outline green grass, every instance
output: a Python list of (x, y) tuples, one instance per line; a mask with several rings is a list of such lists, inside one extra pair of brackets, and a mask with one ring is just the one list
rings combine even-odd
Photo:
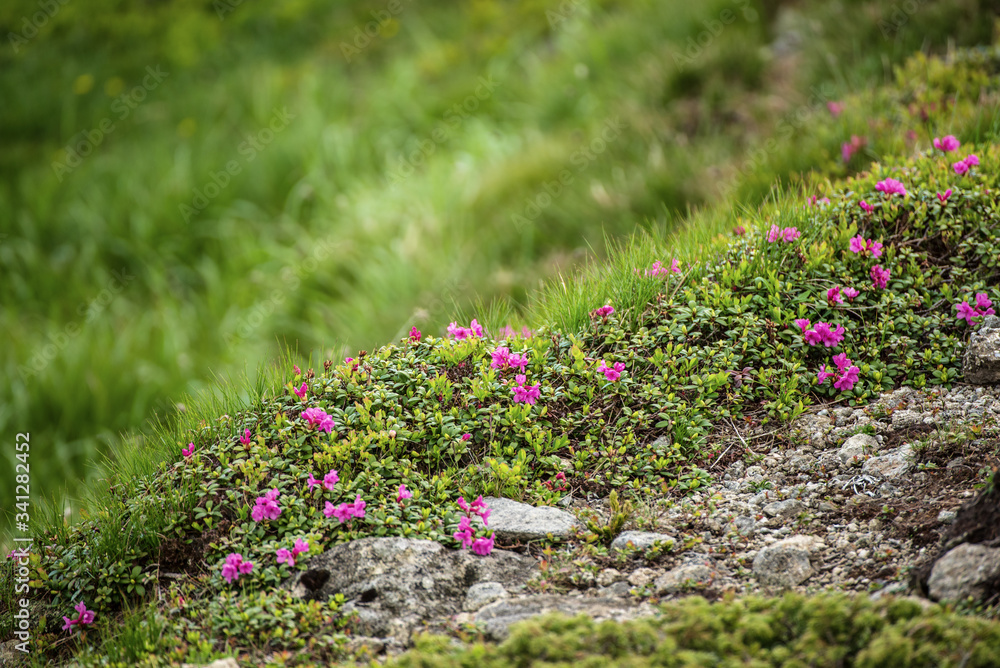
[[(996, 189), (1000, 116), (997, 111), (997, 49), (961, 53), (947, 62), (915, 58), (899, 71), (899, 83), (867, 94), (885, 114), (871, 119), (888, 144), (904, 142), (910, 116), (928, 105), (927, 128), (947, 126), (964, 140), (961, 152), (946, 157), (926, 146), (886, 160), (847, 180), (808, 176), (799, 192), (777, 192), (770, 201), (735, 212), (723, 204), (696, 215), (673, 237), (641, 233), (612, 248), (606, 261), (549, 283), (534, 299), (527, 317), (535, 335), (507, 341), (512, 351), (528, 354), (527, 381), (541, 390), (536, 406), (513, 402), (512, 371), (490, 368), (491, 354), (500, 343), (490, 335), (459, 341), (429, 335), (379, 348), (350, 363), (317, 359), (298, 372), (289, 356), (242, 386), (227, 382), (151, 435), (137, 437), (108, 464), (108, 477), (93, 486), (80, 523), (67, 525), (57, 506), (35, 525), (36, 545), (52, 546), (31, 557), (39, 661), (96, 660), (99, 643), (125, 644), (119, 621), (137, 638), (152, 608), (160, 625), (155, 650), (173, 661), (208, 660), (229, 640), (255, 660), (279, 649), (301, 664), (338, 656), (344, 619), (335, 600), (329, 608), (305, 606), (272, 593), (291, 570), (274, 562), (274, 551), (306, 537), (312, 553), (361, 536), (410, 536), (459, 547), (452, 535), (459, 523), (458, 495), (497, 494), (543, 504), (557, 500), (546, 484), (563, 470), (570, 485), (628, 500), (703, 488), (714, 420), (731, 415), (784, 425), (811, 403), (830, 401), (858, 405), (899, 384), (949, 386), (957, 380), (969, 327), (955, 316), (955, 304), (991, 289), (998, 272)], [(85, 638), (59, 642), (59, 619), (82, 599), (100, 620)], [(793, 322), (797, 317), (844, 326), (845, 339), (834, 348), (808, 345)], [(858, 367), (858, 383), (843, 392), (817, 380), (817, 371), (842, 352)], [(345, 525), (324, 516), (324, 504), (351, 501), (359, 494), (368, 503), (366, 518)], [(256, 499), (269, 489), (279, 489), (280, 517), (262, 523), (249, 518)], [(221, 563), (234, 551), (258, 564), (233, 586), (220, 577)], [(854, 234), (881, 241), (886, 250), (878, 260), (847, 251)], [(337, 423), (331, 435), (319, 432), (300, 416), (305, 407), (323, 408)], [(308, 489), (305, 479), (336, 468), (341, 480), (333, 490)], [(676, 256), (684, 272), (657, 278), (642, 274), (656, 259), (668, 264)], [(791, 243), (765, 241), (769, 226), (796, 227), (803, 235)], [(832, 306), (825, 295), (834, 284), (862, 293), (851, 303)], [(605, 550), (609, 533), (591, 525), (576, 542)], [(905, 182), (907, 197), (880, 194), (874, 185), (889, 176)], [(497, 332), (509, 313), (501, 304), (482, 316), (487, 331)], [(958, 177), (949, 164), (973, 151), (981, 165)], [(870, 269), (877, 263), (892, 273), (886, 290), (871, 287)], [(596, 370), (600, 362), (624, 364), (622, 379), (611, 382)], [(151, 598), (160, 569), (185, 574)], [(864, 99), (848, 98), (843, 123), (869, 108)], [(818, 114), (807, 134), (821, 138), (832, 121)], [(751, 368), (749, 383), (731, 383), (731, 370)], [(406, 504), (395, 503), (399, 483), (415, 492)], [(806, 194), (829, 195), (829, 204), (808, 204)], [(0, 584), (10, 592), (11, 567), (5, 564)], [(605, 318), (592, 312), (608, 302), (616, 311)], [(305, 629), (295, 638), (283, 631), (289, 622)], [(190, 460), (179, 454), (188, 442), (196, 448)], [(869, 215), (857, 205), (863, 199), (875, 207)], [(0, 632), (9, 629), (10, 615), (0, 617)], [(305, 381), (306, 398), (291, 393)], [(945, 204), (935, 194), (953, 188)]]
[[(685, 66), (675, 58), (733, 3), (630, 0), (591, 3), (553, 26), (541, 1), (409, 4), (357, 58), (345, 63), (341, 46), (382, 4), (309, 0), (278, 8), (244, 2), (221, 20), (208, 0), (161, 3), (66, 2), (28, 43), (0, 54), (0, 137), (0, 221), (0, 325), (7, 341), (0, 363), (9, 382), (0, 387), (0, 430), (33, 434), (32, 497), (79, 495), (79, 481), (103, 476), (91, 463), (119, 450), (119, 433), (142, 428), (150, 416), (172, 417), (178, 397), (214, 387), (214, 377), (256, 368), (287, 348), (334, 358), (396, 338), (414, 324), (439, 334), (456, 310), (482, 300), (515, 322), (536, 317), (529, 305), (534, 286), (638, 230), (670, 230), (690, 210), (729, 192), (749, 207), (763, 201), (774, 184), (791, 185), (797, 173), (815, 167), (838, 174), (839, 143), (857, 131), (872, 135), (868, 150), (849, 169), (904, 145), (897, 133), (869, 130), (865, 119), (885, 108), (864, 92), (914, 48), (981, 43), (989, 38), (984, 2), (926, 5), (888, 39), (877, 24), (895, 5), (887, 2), (800, 3), (783, 15), (779, 4), (752, 3)], [(65, 146), (108, 118), (115, 128), (74, 170), (57, 174), (52, 165), (66, 160)], [(517, 222), (565, 169), (574, 179), (528, 226)], [(249, 134), (258, 135), (284, 107), (294, 116), (265, 148), (240, 151)], [(196, 215), (183, 210), (231, 163), (240, 170)], [(386, 177), (431, 138), (435, 151), (403, 181), (389, 188)], [(17, 32), (38, 4), (24, 0), (0, 8), (0, 29)], [(116, 101), (143, 81), (149, 65), (169, 73), (132, 108)], [(798, 59), (778, 66), (771, 43), (793, 28), (802, 39)], [(475, 94), (481, 76), (500, 83), (459, 123), (449, 110)], [(827, 124), (823, 97), (845, 96), (860, 90), (853, 112)], [(919, 129), (921, 141), (946, 130), (978, 134), (941, 115)], [(598, 153), (596, 141), (607, 121), (621, 118), (624, 129)], [(10, 479), (14, 461), (9, 447), (0, 458), (0, 477)], [(12, 497), (3, 485), (0, 506), (9, 511)], [(866, 18), (842, 30), (846, 14)], [(435, 143), (442, 122), (450, 132)]]

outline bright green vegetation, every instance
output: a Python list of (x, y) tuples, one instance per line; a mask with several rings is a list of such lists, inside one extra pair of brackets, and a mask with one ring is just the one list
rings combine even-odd
[[(200, 661), (239, 651), (258, 659), (275, 650), (289, 651), (288, 662), (305, 664), (338, 656), (344, 624), (337, 601), (324, 605), (297, 603), (276, 592), (276, 585), (293, 571), (275, 560), (276, 550), (308, 538), (311, 554), (362, 536), (406, 536), (436, 540), (457, 549), (458, 497), (493, 493), (543, 504), (555, 498), (548, 485), (561, 470), (572, 487), (623, 499), (698, 490), (709, 478), (700, 465), (713, 454), (708, 436), (719, 419), (751, 418), (783, 425), (810, 403), (830, 400), (859, 404), (896, 385), (947, 385), (957, 380), (969, 325), (956, 318), (956, 304), (984, 291), (993, 299), (999, 252), (997, 203), (1000, 121), (997, 110), (999, 49), (962, 52), (947, 63), (917, 56), (899, 72), (899, 83), (869, 94), (887, 114), (871, 121), (887, 138), (907, 131), (909, 115), (926, 113), (929, 128), (949, 127), (964, 143), (955, 154), (924, 148), (907, 157), (890, 157), (850, 180), (812, 178), (803, 193), (786, 193), (739, 215), (719, 206), (694, 217), (675, 240), (643, 233), (612, 250), (607, 261), (539, 293), (530, 311), (533, 337), (401, 340), (345, 363), (319, 360), (299, 374), (287, 359), (243, 387), (224, 386), (151, 436), (133, 439), (93, 491), (81, 522), (67, 526), (58, 507), (35, 528), (42, 553), (32, 555), (36, 661), (78, 657), (90, 664), (113, 649), (127, 662), (151, 653), (176, 661)], [(826, 642), (863, 657), (906, 651), (906, 634), (887, 627), (885, 643), (860, 634), (854, 644), (802, 635), (803, 651), (827, 652)], [(539, 384), (540, 397), (535, 405), (514, 402), (513, 369), (491, 369), (491, 354), (500, 344), (527, 356), (526, 384)], [(859, 368), (858, 382), (845, 392), (817, 382), (817, 371), (842, 352)], [(845, 328), (844, 340), (835, 347), (809, 346), (793, 322), (800, 317)], [(81, 600), (99, 615), (86, 637), (59, 643), (61, 620)], [(359, 494), (367, 505), (366, 517), (343, 524), (324, 515), (324, 505), (353, 501)], [(259, 523), (250, 518), (255, 500), (276, 488), (281, 515)], [(232, 585), (221, 577), (221, 563), (235, 551), (256, 565)], [(336, 423), (331, 434), (318, 431), (300, 415), (307, 408), (322, 408)], [(880, 258), (850, 252), (848, 241), (857, 234), (885, 245)], [(786, 637), (751, 618), (761, 652)], [(576, 540), (600, 550), (612, 534), (593, 526)], [(835, 285), (860, 291), (854, 301), (832, 306), (826, 292)], [(682, 274), (644, 275), (656, 260), (668, 266), (673, 257), (681, 259)], [(336, 468), (341, 479), (331, 491), (306, 482)], [(908, 195), (888, 195), (874, 186), (888, 177), (902, 181)], [(772, 225), (802, 232), (791, 242), (765, 240)], [(600, 363), (625, 365), (621, 379), (612, 382), (596, 370)], [(950, 164), (973, 152), (980, 164), (959, 176)], [(502, 307), (483, 319), (488, 331), (497, 332), (508, 316)], [(950, 661), (956, 635), (926, 649)], [(874, 264), (891, 273), (884, 290), (871, 285)], [(815, 615), (838, 615), (840, 605), (817, 602)], [(970, 620), (974, 632), (995, 638), (996, 627)], [(848, 98), (845, 121), (869, 107)], [(395, 500), (400, 483), (415, 493), (405, 504)], [(159, 572), (183, 572), (183, 578), (157, 583)], [(11, 568), (6, 564), (0, 584), (9, 597)], [(605, 303), (616, 308), (608, 317), (593, 313)], [(10, 614), (0, 617), (0, 633), (10, 630)], [(309, 392), (303, 399), (291, 392), (304, 382)], [(179, 455), (188, 442), (195, 447), (190, 459)], [(829, 203), (807, 201), (811, 194), (828, 196)], [(834, 121), (815, 118), (818, 129)], [(945, 203), (936, 194), (952, 189)]]
[[(210, 1), (69, 0), (25, 43), (0, 49), (0, 222), (0, 323), (6, 344), (0, 348), (0, 431), (32, 433), (33, 495), (58, 495), (62, 485), (102, 474), (88, 463), (112, 452), (120, 431), (140, 428), (151, 414), (170, 415), (176, 398), (271, 359), (285, 346), (334, 358), (396, 338), (414, 324), (438, 334), (456, 305), (508, 296), (515, 324), (531, 286), (578, 261), (588, 247), (602, 257), (606, 238), (620, 239), (638, 229), (669, 230), (689, 207), (709, 203), (728, 191), (751, 206), (802, 170), (854, 172), (882, 154), (907, 150), (901, 122), (915, 130), (922, 145), (947, 130), (975, 140), (984, 130), (966, 115), (936, 112), (918, 123), (907, 109), (873, 130), (866, 121), (888, 108), (868, 91), (911, 51), (988, 41), (987, 1), (925, 4), (900, 23), (891, 0), (787, 3), (658, 1), (402, 3), (402, 11), (348, 64), (340, 47), (389, 3), (306, 0), (283, 4), (237, 2), (220, 18)], [(24, 17), (40, 11), (37, 0), (17, 0), (0, 6), (0, 34), (22, 33)], [(839, 164), (839, 146), (853, 134), (867, 134), (870, 144), (846, 167)], [(530, 199), (544, 202), (565, 170), (574, 179), (528, 225)], [(850, 110), (834, 121), (823, 104), (859, 91)], [(2, 450), (0, 478), (11, 479), (13, 448)], [(65, 149), (82, 141), (87, 155), (76, 165)], [(390, 186), (386, 176), (406, 171), (412, 162), (413, 174)], [(9, 510), (12, 493), (3, 485), (0, 505)]]
[(499, 645), (476, 644), (460, 650), (448, 645), (448, 638), (425, 637), (412, 652), (384, 664), (388, 667), (496, 668), (519, 666), (625, 666), (630, 668), (718, 666), (755, 667), (842, 666), (872, 668), (891, 666), (933, 667), (994, 666), (1000, 649), (1000, 623), (962, 616), (934, 605), (927, 610), (911, 599), (871, 602), (868, 598), (826, 594), (808, 598), (791, 594), (779, 599), (750, 598), (713, 603), (697, 597), (664, 604), (658, 617), (622, 623), (596, 623), (586, 617), (570, 618), (555, 616), (517, 626), (509, 639)]

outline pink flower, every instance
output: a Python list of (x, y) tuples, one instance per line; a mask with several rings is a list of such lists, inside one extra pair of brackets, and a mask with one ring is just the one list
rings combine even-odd
[(852, 301), (860, 294), (858, 290), (849, 287), (843, 289), (843, 295), (850, 301)]
[(967, 300), (955, 305), (958, 311), (958, 319), (965, 319), (969, 327), (976, 326), (972, 319), (980, 316), (995, 315), (995, 311), (992, 307), (992, 302), (986, 293), (977, 293), (975, 300), (976, 304), (975, 307), (969, 305)]
[(324, 513), (327, 517), (335, 516), (341, 524), (346, 522), (353, 517), (364, 518), (365, 514), (366, 503), (361, 498), (359, 493), (353, 503), (342, 503), (335, 507), (329, 502), (326, 503)]
[(471, 433), (464, 433), (461, 438), (463, 441), (467, 441), (471, 439), (472, 437)]
[(881, 257), (883, 246), (880, 242), (874, 242), (870, 239), (864, 239), (860, 234), (850, 239), (849, 250), (854, 253), (864, 254), (870, 252), (876, 258)]
[(836, 286), (829, 289), (826, 295), (828, 302), (831, 306), (838, 304), (843, 303), (840, 293), (840, 286)]
[[(834, 383), (835, 388), (842, 391), (846, 391), (851, 390), (856, 382), (858, 381), (860, 370), (857, 366), (853, 366), (851, 360), (847, 359), (846, 354), (841, 353), (833, 357), (834, 363), (840, 376)], [(827, 371), (824, 364), (818, 374), (819, 383), (823, 384), (828, 378), (837, 376), (837, 374)]]
[(249, 429), (245, 429), (244, 433), (240, 437), (240, 443), (245, 446), (249, 444), (251, 440), (251, 434)]
[(843, 162), (848, 163), (855, 153), (865, 146), (867, 143), (867, 139), (856, 135), (852, 135), (850, 142), (845, 142), (842, 146), (842, 156)]
[(299, 388), (294, 388), (295, 394), (300, 398), (305, 398), (308, 391), (308, 388), (306, 382), (303, 382)]
[(608, 367), (602, 359), (597, 369), (597, 373), (603, 373), (608, 381), (615, 382), (619, 380), (622, 372), (625, 367), (624, 363), (615, 363), (612, 367)]
[(317, 480), (310, 472), (307, 481), (310, 492), (314, 486), (318, 485), (321, 481)]
[(943, 193), (936, 193), (936, 196), (942, 204), (946, 202), (949, 198), (953, 191), (949, 188)]
[(477, 538), (472, 542), (471, 549), (475, 554), (482, 556), (486, 556), (490, 554), (494, 546), (494, 539), (492, 535), (488, 538), (484, 537)]
[(64, 624), (62, 630), (71, 632), (74, 625), (88, 625), (94, 622), (95, 616), (95, 612), (87, 610), (85, 603), (81, 601), (74, 608), (78, 614), (74, 620), (64, 616)]
[(193, 443), (189, 443), (187, 448), (182, 448), (182, 456), (186, 458), (190, 458), (194, 454), (195, 448)]
[(870, 214), (874, 211), (874, 207), (863, 200), (859, 202), (859, 206), (867, 213)]
[(453, 533), (453, 538), (461, 543), (462, 548), (465, 549), (469, 547), (473, 542), (473, 530), (468, 516), (463, 516), (460, 520), (459, 526), (457, 531)]
[(413, 496), (412, 492), (408, 491), (405, 484), (400, 484), (397, 491), (397, 502), (402, 504), (403, 500), (411, 498)]
[(492, 510), (486, 506), (482, 496), (481, 495), (469, 505), (461, 495), (457, 501), (457, 505), (465, 512), (467, 516), (478, 515), (482, 518), (484, 525), (488, 524), (488, 518)]
[(671, 261), (670, 271), (673, 273), (681, 273), (680, 266), (680, 261), (676, 258)]
[(414, 325), (410, 331), (409, 336), (410, 340), (416, 342), (420, 342), (422, 334)]
[(508, 364), (512, 367), (522, 370), (527, 366), (528, 362), (527, 354), (511, 354), (508, 358)]
[(518, 374), (515, 378), (516, 385), (513, 389), (515, 403), (527, 403), (530, 405), (534, 405), (536, 401), (540, 396), (540, 384), (537, 383), (531, 386), (526, 386), (526, 376), (522, 374)]
[(844, 108), (843, 103), (834, 101), (829, 101), (826, 105), (830, 114), (835, 118), (839, 117), (842, 112)]
[[(783, 241), (787, 242), (791, 242), (797, 238), (801, 237), (801, 233), (794, 227), (789, 228), (782, 229), (782, 237)], [(822, 198), (824, 199), (819, 201), (829, 203), (829, 198)]]
[(297, 365), (293, 365), (293, 372), (295, 376), (300, 376), (301, 374), (301, 370)]
[(506, 346), (501, 346), (491, 353), (492, 359), (491, 368), (503, 368), (507, 365), (509, 356), (509, 350)]
[(780, 228), (776, 225), (772, 225), (767, 236), (767, 240), (770, 244), (776, 242), (780, 238), (781, 232)]
[(818, 322), (812, 330), (803, 330), (803, 337), (805, 342), (812, 346), (822, 344), (826, 347), (834, 347), (840, 343), (844, 338), (845, 330), (842, 325), (831, 328), (830, 323)]
[(610, 305), (606, 305), (596, 309), (591, 313), (592, 317), (596, 315), (598, 317), (606, 318), (610, 314), (614, 313), (614, 308)]
[(853, 389), (854, 384), (858, 381), (860, 369), (856, 366), (851, 366), (845, 371), (843, 371), (841, 377), (834, 382), (834, 388), (845, 392)]
[(955, 150), (960, 147), (960, 142), (952, 135), (948, 135), (940, 139), (938, 138), (933, 138), (933, 147), (946, 153)]
[(746, 229), (743, 225), (738, 225), (733, 228), (733, 234), (736, 236), (742, 236), (746, 233)]
[(800, 237), (801, 233), (795, 227), (791, 227), (782, 229), (775, 225), (772, 225), (767, 236), (767, 242), (772, 243), (777, 242), (779, 239), (786, 242), (791, 242)]
[(326, 413), (323, 409), (314, 407), (304, 410), (301, 415), (310, 425), (317, 426), (318, 430), (328, 433), (332, 431), (334, 424), (333, 418)]
[(289, 567), (294, 567), (296, 557), (301, 553), (308, 552), (309, 548), (308, 542), (303, 539), (298, 539), (295, 543), (291, 551), (285, 548), (281, 548), (276, 551), (277, 563), (287, 563)]
[(281, 514), (282, 510), (277, 503), (277, 499), (280, 493), (276, 488), (269, 491), (263, 496), (257, 498), (254, 507), (251, 512), (252, 519), (256, 522), (260, 522), (264, 519), (274, 520)]
[(974, 154), (969, 154), (966, 158), (953, 164), (953, 169), (957, 174), (962, 175), (969, 171), (974, 166), (979, 166), (979, 158)]
[(323, 482), (323, 486), (328, 490), (332, 491), (339, 480), (338, 472), (332, 468), (324, 477)]
[(885, 289), (887, 287), (887, 283), (890, 277), (890, 271), (879, 266), (879, 265), (875, 265), (870, 269), (870, 274), (873, 281), (873, 287), (881, 289)]
[(807, 319), (802, 318), (794, 320), (794, 324), (799, 327), (803, 335), (807, 330), (811, 328), (811, 322)]
[(227, 557), (222, 569), (222, 574), (228, 583), (231, 583), (239, 578), (243, 574), (247, 574), (251, 572), (253, 568), (253, 562), (245, 561), (243, 557), (240, 553), (230, 553)]
[(877, 183), (875, 189), (889, 195), (896, 194), (907, 195), (907, 191), (901, 182), (892, 178), (888, 178)]

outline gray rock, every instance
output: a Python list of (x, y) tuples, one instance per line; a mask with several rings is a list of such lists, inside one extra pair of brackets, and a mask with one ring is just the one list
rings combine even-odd
[(972, 334), (963, 361), (963, 373), (965, 382), (980, 385), (994, 384), (1000, 382), (1000, 318), (993, 315), (985, 317), (981, 325)]
[(672, 543), (676, 543), (676, 539), (672, 536), (665, 534), (652, 532), (634, 531), (625, 531), (618, 535), (611, 544), (611, 549), (618, 550), (623, 550), (627, 549), (630, 543), (635, 549), (645, 549), (652, 546), (659, 541)]
[(982, 600), (988, 595), (1000, 589), (1000, 548), (992, 548), (981, 545), (965, 543), (954, 548), (947, 553), (934, 564), (928, 582), (929, 597), (938, 601), (961, 601), (970, 596), (977, 600)]
[(551, 595), (536, 595), (523, 598), (499, 601), (486, 606), (475, 615), (474, 622), (482, 624), (487, 640), (500, 641), (508, 637), (512, 624), (540, 615), (557, 612), (572, 616), (584, 614), (598, 621), (608, 620), (625, 621), (655, 613), (653, 608), (647, 604), (636, 604), (627, 599), (618, 598), (574, 597)]
[(937, 521), (946, 524), (951, 524), (955, 522), (957, 518), (957, 513), (955, 510), (943, 509), (939, 513), (937, 517)]
[(503, 498), (488, 497), (483, 500), (491, 510), (488, 527), (496, 532), (495, 537), (502, 540), (515, 541), (525, 541), (543, 539), (548, 533), (558, 538), (568, 537), (580, 525), (573, 514), (555, 507), (541, 506), (537, 507)]
[(534, 574), (537, 565), (533, 559), (496, 548), (488, 557), (480, 557), (467, 550), (451, 550), (434, 541), (397, 538), (365, 538), (338, 545), (308, 560), (308, 570), (298, 572), (283, 584), (296, 596), (324, 600), (340, 592), (349, 600), (345, 609), (358, 612), (357, 634), (406, 639), (413, 628), (421, 622), (435, 616), (456, 614), (466, 599), (469, 588), (480, 582), (496, 582), (507, 588), (519, 588)]
[(767, 586), (789, 587), (799, 585), (814, 574), (810, 559), (811, 552), (818, 548), (820, 542), (811, 536), (797, 535), (777, 542), (760, 550), (754, 559), (752, 569), (755, 576), (761, 584)]
[(186, 663), (182, 664), (182, 668), (239, 668), (238, 662), (233, 658), (225, 658), (216, 660), (208, 664), (192, 664)]
[(679, 566), (658, 577), (654, 583), (654, 588), (659, 595), (677, 592), (694, 585), (709, 585), (718, 573), (707, 563), (691, 563)]
[(785, 519), (795, 517), (806, 510), (806, 505), (801, 501), (797, 499), (785, 499), (787, 500), (773, 502), (766, 505), (762, 508), (763, 513), (771, 517), (779, 517)]
[(639, 568), (631, 572), (627, 580), (633, 587), (642, 587), (649, 584), (654, 581), (657, 576), (658, 572), (651, 568)]
[(756, 521), (754, 517), (750, 515), (739, 515), (733, 521), (733, 526), (737, 532), (745, 536), (752, 536), (755, 529)]
[(467, 592), (465, 601), (463, 605), (463, 610), (468, 611), (477, 611), (486, 605), (498, 600), (509, 597), (509, 594), (501, 584), (497, 582), (481, 582), (471, 586)]
[(864, 474), (879, 475), (887, 479), (895, 479), (907, 474), (914, 468), (913, 460), (913, 448), (908, 444), (886, 452), (879, 456), (868, 459), (862, 468)]
[(891, 423), (894, 429), (905, 428), (923, 424), (924, 417), (920, 412), (911, 410), (897, 410), (892, 414)]
[(877, 440), (872, 436), (868, 434), (857, 434), (847, 439), (838, 451), (838, 456), (843, 464), (848, 465), (862, 462), (864, 458), (864, 454), (874, 452), (878, 450), (879, 444)]

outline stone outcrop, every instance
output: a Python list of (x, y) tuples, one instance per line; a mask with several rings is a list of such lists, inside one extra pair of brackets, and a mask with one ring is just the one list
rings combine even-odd
[(972, 334), (963, 361), (963, 373), (965, 382), (978, 385), (986, 385), (1000, 383), (1000, 318), (994, 315), (985, 317), (982, 323)]

